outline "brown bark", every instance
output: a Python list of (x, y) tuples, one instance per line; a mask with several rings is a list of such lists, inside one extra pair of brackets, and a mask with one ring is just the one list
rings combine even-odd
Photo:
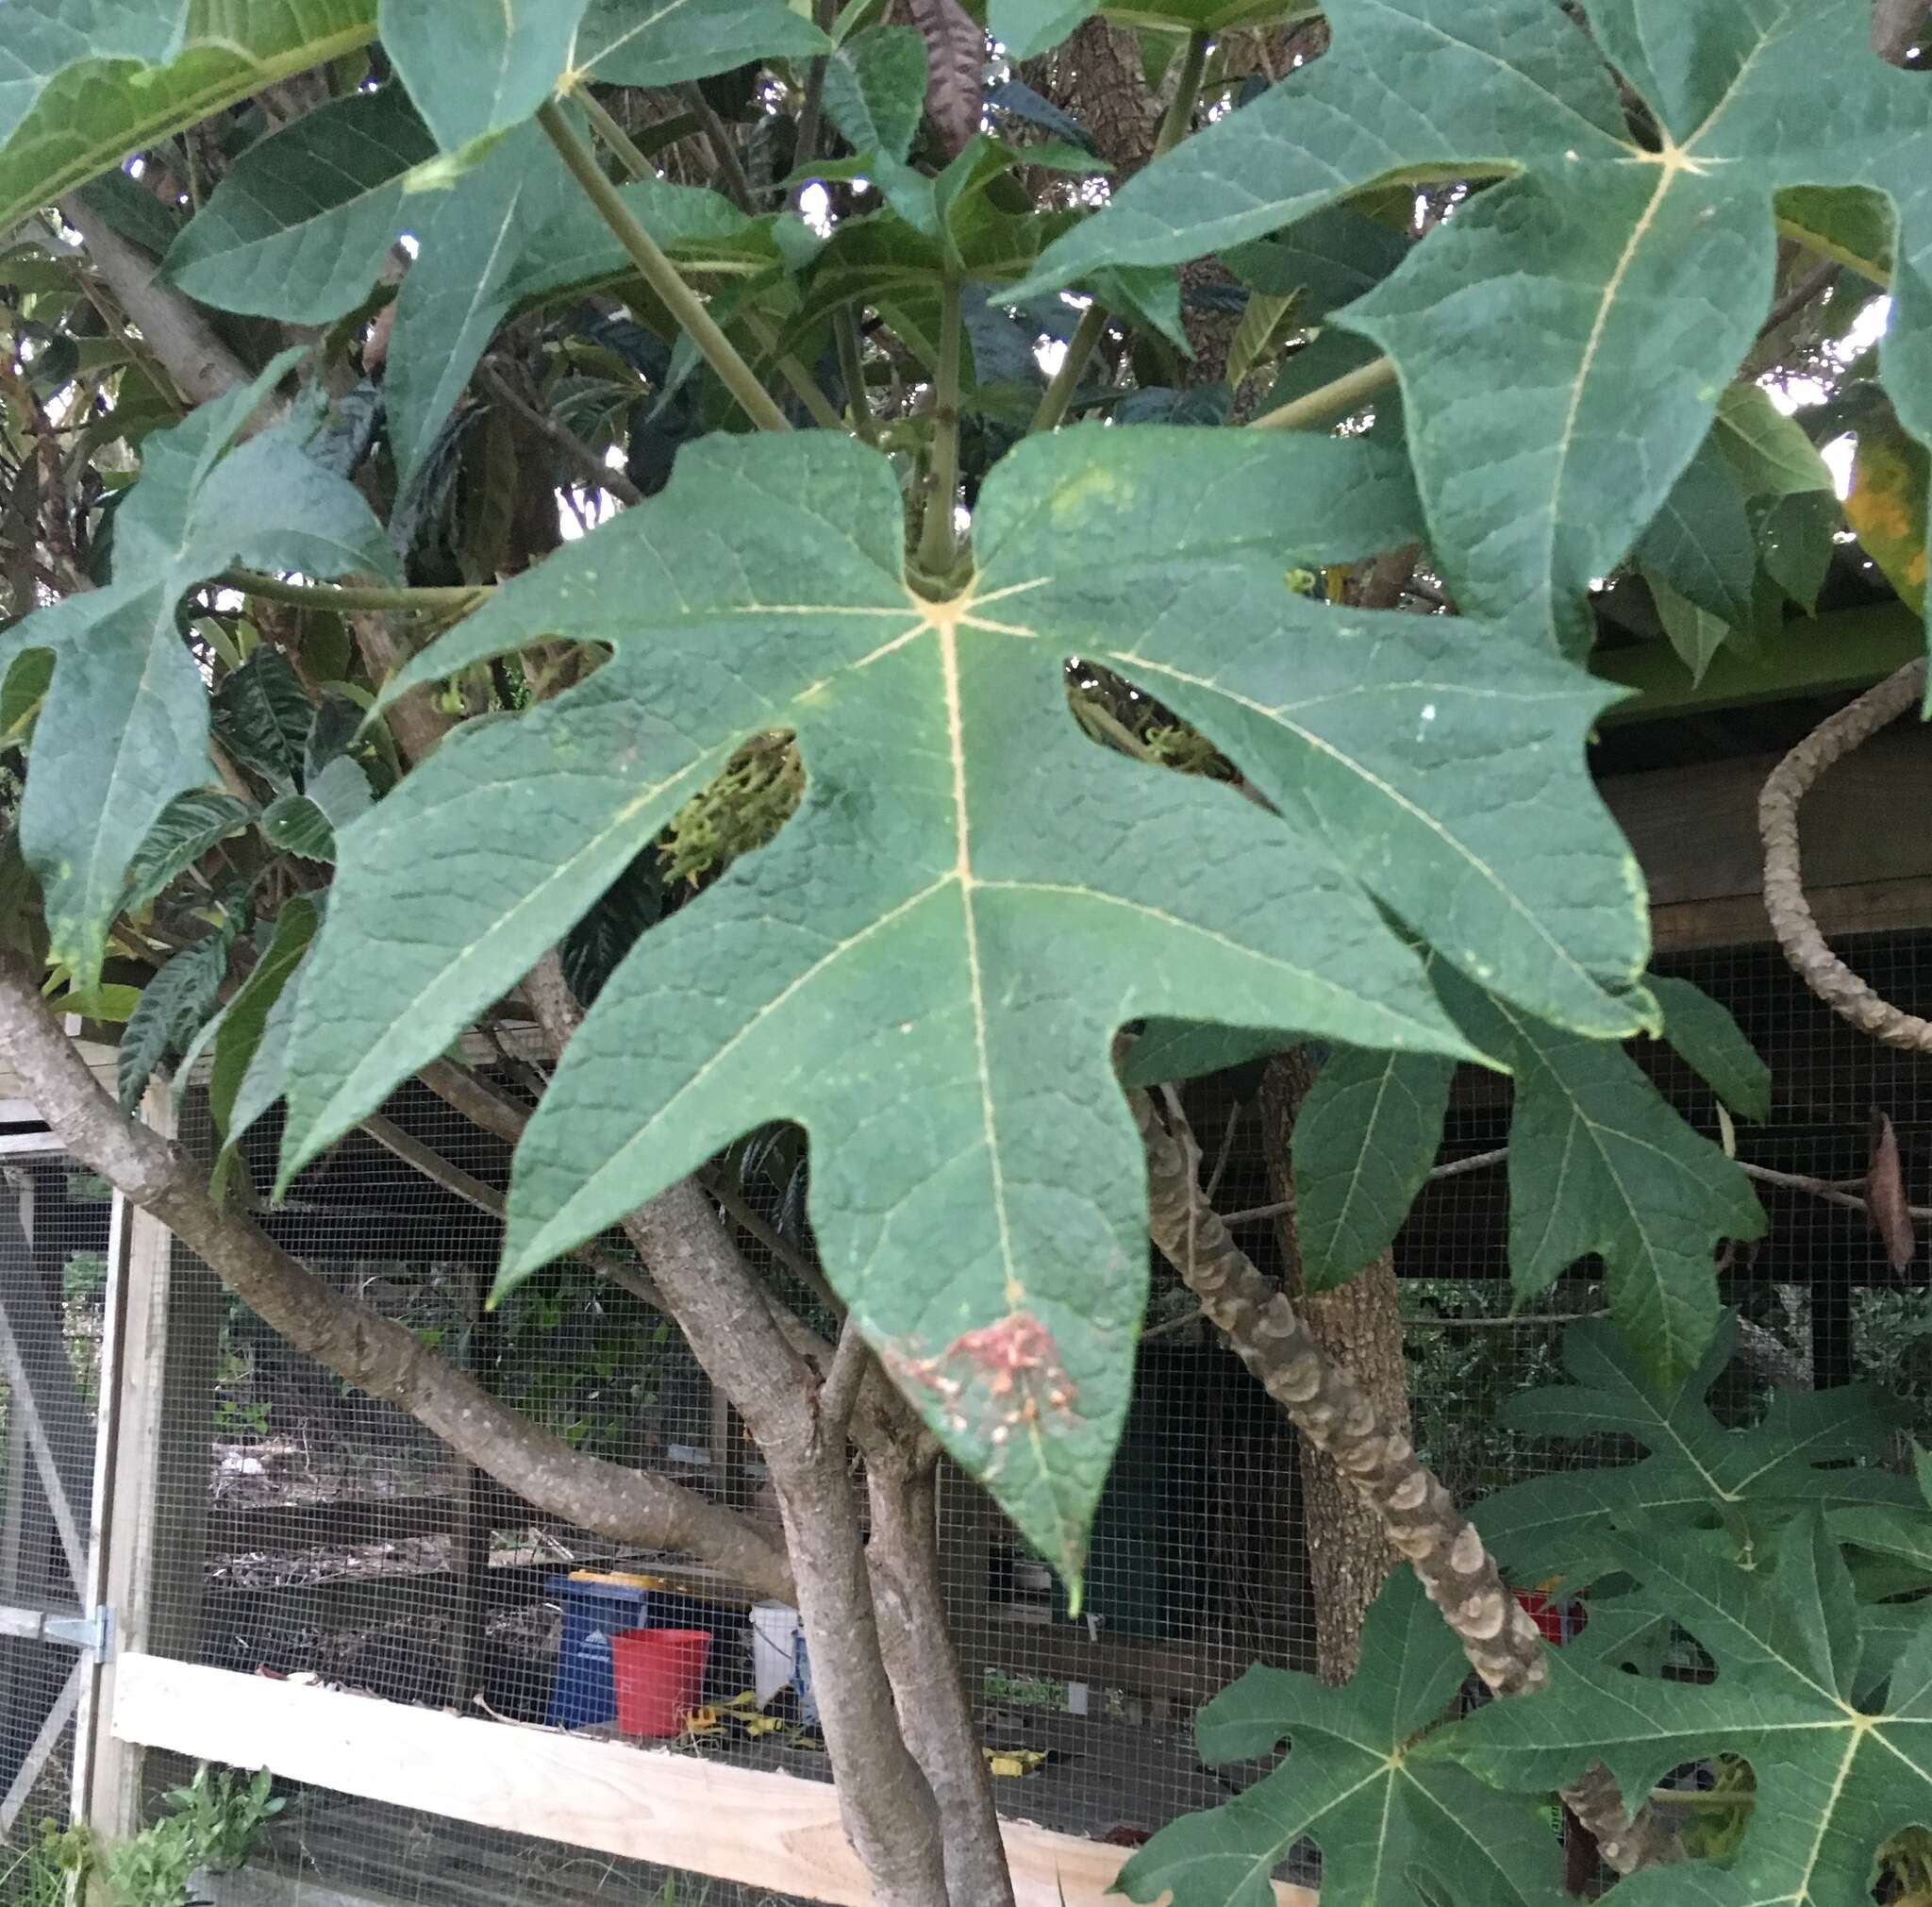
[[(1535, 1624), (1505, 1585), (1493, 1558), (1439, 1479), (1420, 1463), (1407, 1437), (1385, 1425), (1351, 1379), (1325, 1357), (1287, 1298), (1260, 1275), (1200, 1192), (1197, 1147), (1184, 1121), (1163, 1126), (1146, 1092), (1127, 1095), (1143, 1144), (1147, 1166), (1149, 1234), (1252, 1373), (1304, 1433), (1335, 1460), (1339, 1471), (1375, 1511), (1390, 1541), (1408, 1561), (1484, 1682), (1499, 1698), (1531, 1693), (1548, 1679), (1543, 1645)], [(1682, 1856), (1674, 1832), (1647, 1806), (1633, 1822), (1607, 1770), (1592, 1768), (1563, 1791), (1565, 1802), (1596, 1837), (1605, 1860), (1621, 1874)]]
[(1113, 170), (1108, 183), (1115, 191), (1152, 159), (1166, 103), (1147, 87), (1139, 35), (1133, 28), (1115, 26), (1097, 14), (1083, 22), (1055, 59), (1063, 81), (1058, 90), (1062, 105), (1087, 128), (1096, 151)]
[(438, 1358), (406, 1327), (324, 1283), (242, 1216), (215, 1208), (192, 1162), (152, 1130), (123, 1114), (44, 1010), (31, 971), (14, 955), (0, 955), (0, 1043), (46, 1122), (72, 1154), (179, 1236), (229, 1289), (291, 1345), (367, 1394), (396, 1404), (466, 1459), (546, 1513), (621, 1540), (697, 1553), (760, 1593), (790, 1599), (792, 1575), (785, 1557), (746, 1519), (655, 1477), (580, 1454), (504, 1407), (475, 1381)]
[[(383, 716), (405, 761), (413, 766), (427, 756), (455, 725), (455, 719), (438, 707), (434, 688), (426, 686), (412, 691), (390, 706)], [(374, 687), (379, 690), (410, 658), (411, 653), (382, 617), (372, 613), (355, 613), (348, 618), (358, 649)]]
[(922, 1434), (917, 1449), (867, 1457), (872, 1531), (868, 1551), (886, 1661), (906, 1738), (934, 1791), (943, 1827), (947, 1888), (955, 1907), (1013, 1907), (1014, 1896), (1000, 1831), (991, 1781), (949, 1621), (941, 1577), (937, 1539), (937, 1450)]
[[(931, 1785), (907, 1744), (883, 1655), (865, 1548), (849, 1478), (849, 1444), (841, 1426), (822, 1416), (822, 1368), (782, 1326), (696, 1180), (686, 1179), (629, 1213), (624, 1228), (702, 1367), (736, 1407), (765, 1457), (776, 1496), (796, 1585), (793, 1596), (814, 1668), (814, 1687), (846, 1834), (872, 1876), (878, 1907), (949, 1907), (940, 1812)], [(525, 985), (554, 1054), (560, 1054), (582, 1017), (554, 954), (539, 963)]]
[(200, 309), (158, 278), (158, 261), (120, 233), (75, 192), (60, 201), (60, 215), (82, 236), (91, 264), (188, 402), (197, 405), (246, 382), (253, 374), (222, 339)]
[[(1260, 1103), (1271, 1196), (1287, 1207), (1276, 1217), (1276, 1232), (1288, 1272), (1288, 1292), (1318, 1348), (1350, 1376), (1383, 1425), (1406, 1440), (1411, 1430), (1392, 1251), (1385, 1253), (1337, 1290), (1311, 1294), (1306, 1290), (1296, 1225), (1290, 1149), (1294, 1121), (1316, 1075), (1305, 1049), (1298, 1048), (1271, 1060), (1263, 1076)], [(1342, 1478), (1331, 1454), (1299, 1431), (1308, 1565), (1315, 1602), (1318, 1671), (1325, 1681), (1341, 1684), (1353, 1675), (1359, 1657), (1362, 1620), (1399, 1559), (1374, 1509)]]

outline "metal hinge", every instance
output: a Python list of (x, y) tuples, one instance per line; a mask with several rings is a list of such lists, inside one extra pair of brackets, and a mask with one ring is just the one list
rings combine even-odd
[(111, 1610), (106, 1605), (100, 1605), (84, 1614), (74, 1616), (50, 1616), (45, 1619), (42, 1632), (45, 1639), (74, 1647), (100, 1660), (105, 1660), (110, 1652), (113, 1629)]

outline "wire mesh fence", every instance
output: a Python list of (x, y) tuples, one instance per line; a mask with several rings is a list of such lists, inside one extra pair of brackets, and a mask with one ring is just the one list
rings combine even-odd
[(0, 1641), (0, 1844), (47, 1819), (64, 1824), (72, 1769), (72, 1731), (79, 1693), (79, 1660), (72, 1640), (58, 1641), (42, 1632), (47, 1622), (77, 1618), (84, 1603), (97, 1401), (112, 1199), (108, 1188), (34, 1138), (14, 1137), (0, 1153), (0, 1603), (6, 1634)]
[[(687, 1717), (653, 1747), (825, 1780), (807, 1659), (790, 1615), (689, 1557), (644, 1550), (558, 1523), (462, 1461), (396, 1409), (363, 1397), (294, 1351), (203, 1276), (202, 1337), (171, 1347), (199, 1401), (169, 1415), (156, 1527), (168, 1533), (175, 1621), (154, 1631), (158, 1651), (246, 1674), (300, 1680), (472, 1717), (619, 1738), (630, 1631), (681, 1629), (708, 1638)], [(1127, 1844), (1228, 1792), (1193, 1751), (1191, 1711), (1257, 1659), (1312, 1668), (1316, 1633), (1298, 1456), (1291, 1429), (1157, 1266), (1134, 1404), (1094, 1529), (1089, 1598), (1081, 1617), (982, 1494), (950, 1472), (941, 1482), (940, 1540), (947, 1601), (1003, 1811), (1052, 1829)], [(246, 1147), (263, 1226), (318, 1276), (370, 1304), (571, 1446), (666, 1478), (777, 1529), (777, 1511), (758, 1453), (667, 1319), (589, 1263), (557, 1265), (489, 1310), (499, 1227), (470, 1194), (508, 1184), (508, 1148), (414, 1086), (385, 1109), (396, 1130), (455, 1170), (440, 1184), (360, 1132), (303, 1175), (279, 1207), (264, 1199), (277, 1133), (265, 1125)], [(1496, 1421), (1506, 1398), (1558, 1378), (1564, 1329), (1605, 1309), (1589, 1262), (1526, 1303), (1508, 1285), (1507, 1178), (1494, 1163), (1432, 1179), (1396, 1244), (1406, 1369), (1418, 1445), (1459, 1498), (1474, 1505), (1507, 1483), (1621, 1453), (1527, 1437)], [(1720, 1264), (1726, 1294), (1759, 1334), (1713, 1399), (1730, 1422), (1754, 1418), (1775, 1382), (1869, 1376), (1892, 1383), (1932, 1430), (1932, 1313), (1919, 1279), (1893, 1277), (1862, 1213), (1788, 1182), (1761, 1180), (1771, 1231)], [(548, 1841), (312, 1789), (293, 1792), (258, 1858), (284, 1875), (392, 1900), (451, 1903), (597, 1899), (758, 1907), (783, 1899)], [(1832, 1185), (1860, 1179), (1874, 1109), (1891, 1117), (1909, 1185), (1926, 1183), (1932, 1110), (1924, 1063), (1868, 1043), (1810, 1001), (1770, 949), (1698, 954), (1673, 966), (1729, 1006), (1774, 1070), (1772, 1119), (1737, 1131), (1739, 1156), (1771, 1171)], [(90, 1395), (89, 1289), (105, 1263), (106, 1200), (55, 1159), (31, 1163), (33, 1282), (58, 1312), (76, 1394)], [(796, 1172), (768, 1169), (803, 1148), (778, 1133), (716, 1185), (738, 1243), (783, 1300), (826, 1330)], [(1217, 1176), (1215, 1196), (1263, 1266), (1282, 1268), (1254, 1079), (1227, 1075), (1189, 1088), (1188, 1108)], [(1441, 1158), (1480, 1161), (1508, 1139), (1507, 1086), (1474, 1072), (1457, 1081)], [(1918, 1012), (1932, 1006), (1932, 942), (1896, 935), (1845, 949), (1887, 995)], [(1639, 1055), (1686, 1118), (1716, 1134), (1713, 1096), (1659, 1045)], [(0, 1742), (10, 1755), (46, 1690), (0, 1687)], [(42, 1531), (33, 1555), (51, 1584), (59, 1545)], [(506, 1063), (492, 1083), (514, 1096), (528, 1082)], [(6, 1418), (8, 1489), (17, 1474), (12, 1412)], [(1297, 1856), (1284, 1877), (1315, 1880), (1315, 1863)], [(154, 1782), (180, 1774), (157, 1756)]]

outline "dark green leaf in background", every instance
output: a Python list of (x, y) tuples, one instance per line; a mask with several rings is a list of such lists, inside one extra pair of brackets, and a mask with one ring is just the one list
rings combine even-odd
[(186, 1049), (214, 1007), (226, 968), (229, 939), (218, 931), (174, 955), (147, 984), (124, 1029), (117, 1055), (118, 1092), (123, 1110), (131, 1113), (139, 1108), (150, 1079), (169, 1051)]
[(920, 33), (910, 26), (887, 26), (855, 36), (827, 59), (824, 87), (824, 112), (860, 157), (880, 152), (894, 160), (905, 160), (924, 112), (927, 77), (925, 45)]
[(1653, 977), (1649, 985), (1664, 1014), (1664, 1037), (1737, 1116), (1759, 1122), (1769, 1119), (1771, 1109), (1771, 1077), (1769, 1067), (1747, 1040), (1729, 1011), (1692, 983), (1680, 979)]
[(188, 294), (220, 309), (318, 325), (330, 323), (355, 308), (367, 294), (410, 215), (409, 173), (435, 154), (435, 145), (400, 86), (334, 101), (253, 145), (230, 167), (203, 209), (181, 232), (163, 261), (167, 276)]
[(1553, 1027), (1440, 966), (1436, 975), (1446, 1003), (1473, 1041), (1504, 1060), (1514, 1074), (1515, 1094), (1507, 1162), (1510, 1190), (1509, 1254), (1512, 1281), (1521, 1296), (1534, 1296), (1587, 1254), (1602, 1255), (1611, 1313), (1661, 1380), (1679, 1380), (1704, 1357), (1721, 1314), (1710, 1262), (1720, 1241), (1761, 1236), (1766, 1221), (1747, 1178), (1716, 1146), (1687, 1126), (1621, 1047)]
[(183, 423), (145, 440), (142, 477), (115, 518), (111, 582), (36, 611), (0, 635), (0, 670), (25, 648), (49, 648), (57, 658), (52, 686), (37, 725), (21, 819), (22, 846), (42, 883), (53, 957), (69, 962), (83, 991), (97, 979), (108, 925), (125, 900), (130, 865), (172, 800), (215, 778), (208, 749), (209, 702), (206, 683), (176, 625), (176, 604), (186, 589), (237, 560), (326, 577), (356, 571), (392, 576), (394, 562), (368, 506), (355, 489), (306, 457), (310, 424), (294, 416), (238, 444), (243, 427), (293, 361), (285, 354), (250, 385), (198, 407)]
[(1341, 1048), (1327, 1060), (1295, 1118), (1291, 1141), (1297, 1238), (1306, 1287), (1319, 1292), (1343, 1283), (1389, 1248), (1430, 1171), (1440, 1148), (1454, 1064), (1434, 1056)]

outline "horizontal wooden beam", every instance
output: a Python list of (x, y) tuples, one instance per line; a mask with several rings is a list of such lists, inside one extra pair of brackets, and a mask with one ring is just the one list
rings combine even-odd
[(1208, 1651), (1180, 1645), (1164, 1645), (1111, 1636), (1094, 1636), (1068, 1625), (999, 1620), (991, 1611), (984, 1611), (963, 1625), (958, 1644), (963, 1664), (975, 1682), (987, 1671), (1122, 1689), (1144, 1696), (1165, 1696), (1190, 1707), (1198, 1707), (1222, 1691), (1246, 1663), (1234, 1667)]
[[(1779, 757), (1767, 755), (1605, 778), (1599, 791), (1631, 844), (1649, 888), (1655, 942), (1665, 950), (1766, 942), (1772, 937), (1761, 901), (1762, 854), (1757, 825), (1757, 795)], [(1826, 935), (1932, 926), (1932, 831), (1874, 819), (1932, 812), (1932, 733), (1915, 727), (1878, 736), (1834, 767), (1812, 790), (1801, 812), (1804, 874), (1815, 911)]]
[[(843, 1833), (832, 1786), (710, 1761), (548, 1731), (465, 1718), (453, 1714), (132, 1653), (118, 1663), (112, 1728), (122, 1741), (249, 1768), (266, 1767), (285, 1779), (497, 1829), (512, 1822), (519, 1832), (842, 1907), (871, 1907), (872, 1884)], [(1017, 1822), (1003, 1828), (1021, 1907), (1113, 1907), (1107, 1898), (1126, 1850)], [(1308, 1890), (1276, 1884), (1276, 1907), (1318, 1907)]]
[(1670, 644), (1659, 640), (1591, 656), (1591, 670), (1605, 680), (1637, 691), (1636, 696), (1603, 717), (1609, 724), (1712, 712), (1724, 708), (1857, 690), (1884, 677), (1925, 650), (1924, 622), (1894, 602), (1795, 620), (1756, 644), (1754, 654), (1727, 643), (1696, 682)]

